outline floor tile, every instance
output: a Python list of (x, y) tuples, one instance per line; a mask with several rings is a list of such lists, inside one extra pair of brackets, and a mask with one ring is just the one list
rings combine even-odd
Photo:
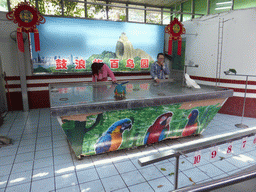
[(131, 159), (130, 161), (132, 162), (137, 169), (143, 169), (147, 167), (153, 167), (153, 165), (149, 165), (141, 167), (143, 166), (139, 165), (138, 160), (139, 159)]
[(52, 151), (52, 149), (45, 149), (47, 150), (36, 151), (35, 155), (35, 159), (40, 159), (48, 157), (52, 157), (53, 156)]
[(48, 149), (52, 149), (52, 143), (50, 142), (46, 143), (37, 143), (36, 146), (36, 151), (39, 151)]
[(44, 179), (52, 177), (54, 177), (53, 166), (48, 166), (50, 167), (46, 167), (38, 169), (34, 169), (33, 172), (32, 179), (33, 181), (38, 180)]
[(179, 170), (183, 171), (194, 168), (193, 164), (188, 160), (185, 158), (180, 158), (179, 161)]
[(7, 165), (0, 166), (0, 178), (2, 176), (9, 175), (11, 171), (11, 169), (13, 165), (11, 164)]
[(18, 154), (15, 159), (15, 163), (19, 163), (29, 161), (34, 160), (34, 152), (28, 152), (30, 153), (26, 153)]
[(51, 132), (49, 131), (45, 131), (43, 132), (38, 132), (37, 138), (38, 136), (38, 138), (49, 137), (51, 136)]
[(241, 154), (241, 155), (234, 156), (230, 158), (226, 159), (226, 160), (234, 165), (236, 165), (236, 166), (241, 168), (242, 167), (249, 165), (250, 163), (254, 161), (252, 158), (248, 157), (245, 155)]
[(136, 170), (134, 171), (133, 171), (121, 174), (121, 176), (126, 184), (128, 186), (129, 186), (145, 182), (146, 181), (140, 173), (140, 172)]
[(45, 157), (47, 158), (39, 159), (35, 160), (34, 163), (34, 169), (37, 169), (45, 167), (53, 166), (53, 157)]
[(125, 187), (126, 187), (126, 186), (122, 179), (120, 175), (117, 175), (115, 176), (104, 178), (102, 180), (103, 185), (106, 191), (109, 192), (114, 190), (121, 189)]
[(170, 162), (165, 163), (156, 165), (155, 165), (160, 172), (162, 172), (163, 176), (164, 174), (165, 176), (171, 174), (169, 173), (174, 173), (175, 171), (175, 165), (174, 165)]
[(72, 161), (71, 163), (65, 164), (55, 164), (55, 175), (61, 175), (69, 173), (74, 173), (75, 171), (75, 167)]
[(119, 173), (123, 173), (135, 170), (137, 170), (137, 169), (131, 161), (126, 161), (124, 162), (114, 163), (116, 168), (117, 168), (117, 169)]
[(31, 183), (29, 182), (27, 183), (26, 183), (18, 185), (8, 187), (5, 192), (30, 192)]
[(144, 156), (139, 149), (132, 149), (125, 151), (125, 152), (128, 157), (129, 158), (133, 160), (136, 159), (143, 157), (144, 157)]
[(118, 175), (119, 174), (115, 167), (113, 166), (115, 165), (105, 165), (107, 166), (98, 167), (96, 168), (98, 173), (101, 179), (102, 178), (109, 177), (114, 175)]
[(119, 189), (112, 192), (129, 192), (128, 188), (122, 188), (124, 189)]
[(35, 139), (23, 140), (21, 140), (20, 145), (20, 147), (25, 147), (29, 145), (35, 145), (36, 137)]
[(7, 176), (0, 176), (0, 189), (3, 188), (5, 188), (7, 184), (9, 176), (10, 175), (5, 175)]
[(54, 156), (66, 154), (70, 154), (70, 150), (68, 146), (62, 146), (64, 147), (53, 148), (53, 152)]
[(228, 174), (224, 173), (223, 174), (216, 176), (212, 178), (214, 180), (222, 178), (229, 176)]
[(54, 155), (54, 165), (59, 165), (64, 164), (73, 163), (73, 161), (70, 154), (64, 154), (60, 155), (56, 155), (58, 156)]
[(0, 157), (0, 166), (6, 165), (13, 164), (15, 157), (13, 154), (12, 156)]
[(81, 184), (80, 187), (81, 188), (81, 192), (105, 192), (104, 188), (100, 180), (96, 180), (94, 181), (93, 181)]
[(31, 144), (31, 145), (24, 146), (20, 146), (18, 149), (18, 153), (17, 151), (18, 154), (24, 153), (33, 152), (35, 151), (35, 144)]
[(108, 157), (111, 158), (112, 162), (117, 163), (121, 162), (128, 161), (130, 160), (124, 151), (114, 151), (110, 153), (109, 152)]
[(13, 165), (12, 172), (13, 173), (21, 172), (26, 171), (32, 170), (33, 165), (33, 161), (25, 161), (27, 162), (17, 163), (16, 163)]
[(169, 191), (174, 190), (174, 187), (172, 183), (170, 183), (170, 181), (164, 177), (161, 178), (149, 181), (150, 186), (151, 185), (155, 192), (165, 192)]
[(69, 187), (56, 190), (56, 192), (80, 192), (80, 189), (78, 185), (74, 186)]
[(7, 185), (7, 187), (15, 185), (18, 185), (24, 183), (31, 182), (31, 178), (32, 172), (30, 169), (29, 171), (27, 171), (16, 173), (12, 173), (10, 176), (9, 181)]
[(79, 184), (77, 182), (77, 178), (75, 174), (76, 173), (69, 173), (71, 174), (67, 174), (55, 177), (56, 183), (56, 189), (58, 189), (74, 185), (75, 185)]
[[(178, 188), (180, 188), (194, 184), (189, 180), (189, 179), (183, 172), (179, 172), (178, 175)], [(174, 175), (169, 176), (165, 177), (173, 184), (175, 183), (175, 179)]]
[(237, 167), (225, 159), (223, 159), (223, 160), (211, 163), (214, 165), (219, 168), (223, 171), (227, 173), (236, 169), (237, 169)]
[(45, 179), (33, 181), (31, 184), (31, 192), (48, 192), (52, 190), (54, 190), (54, 179), (53, 177), (51, 178)]
[(91, 168), (93, 169), (89, 169), (77, 172), (77, 175), (79, 183), (80, 184), (91, 181), (95, 180), (99, 180), (99, 177), (95, 168)]
[(192, 169), (184, 171), (183, 172), (187, 177), (192, 179), (194, 182), (198, 182), (206, 179), (210, 179), (208, 178), (210, 177), (197, 168), (193, 168), (195, 169)]
[(206, 174), (211, 177), (215, 177), (222, 174), (225, 174), (222, 170), (212, 164), (206, 164), (208, 165), (198, 166), (198, 168)]
[[(37, 142), (36, 140), (38, 146), (39, 143), (40, 144), (50, 143), (51, 145), (52, 141), (51, 137), (43, 137), (41, 138), (37, 138)], [(49, 147), (52, 148), (52, 145)]]
[(156, 179), (157, 178), (165, 176), (155, 167), (153, 166), (151, 167), (150, 167), (138, 170), (140, 171), (140, 172), (146, 180)]
[(75, 158), (74, 163), (75, 167), (77, 172), (80, 171), (88, 169), (94, 168), (94, 165), (90, 157), (86, 157), (81, 160), (76, 160)]
[(128, 187), (130, 191), (131, 192), (154, 192), (154, 191), (150, 185), (146, 182), (136, 185), (130, 186)]

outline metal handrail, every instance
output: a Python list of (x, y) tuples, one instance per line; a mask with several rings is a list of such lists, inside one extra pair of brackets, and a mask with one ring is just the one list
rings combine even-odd
[(256, 177), (256, 173), (255, 166), (251, 166), (255, 169), (251, 170), (243, 171), (226, 177), (218, 179), (195, 185), (186, 187), (176, 190), (172, 191), (175, 192), (208, 192), (208, 191), (216, 189), (221, 188), (238, 183), (252, 179)]
[(256, 127), (252, 127), (247, 129), (241, 130), (235, 132), (222, 134), (220, 135), (200, 139), (182, 144), (175, 145), (171, 147), (170, 146), (170, 150), (164, 152), (160, 152), (160, 154), (155, 154), (150, 156), (144, 157), (139, 159), (138, 162), (140, 166), (144, 166), (175, 157), (176, 159), (175, 175), (174, 180), (175, 180), (174, 184), (174, 188), (177, 189), (178, 187), (178, 180), (179, 160), (179, 156), (188, 153), (215, 146), (230, 142), (241, 139), (245, 137), (247, 137), (252, 136), (256, 134)]

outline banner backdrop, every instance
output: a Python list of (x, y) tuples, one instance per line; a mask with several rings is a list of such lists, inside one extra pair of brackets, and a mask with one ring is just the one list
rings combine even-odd
[(83, 19), (71, 18), (45, 17), (46, 23), (43, 25), (37, 26), (40, 34), (41, 51), (37, 52), (35, 51), (33, 34), (31, 34), (31, 51), (34, 73), (40, 73), (44, 72), (48, 73), (57, 72), (80, 72), (91, 71), (90, 65), (94, 62), (104, 62), (110, 67), (112, 71), (149, 71), (151, 65), (156, 59), (157, 54), (164, 51), (164, 26), (149, 24), (141, 24), (133, 23)]

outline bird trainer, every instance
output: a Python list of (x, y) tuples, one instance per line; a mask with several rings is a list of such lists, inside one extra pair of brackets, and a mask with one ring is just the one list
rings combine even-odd
[(164, 63), (164, 58), (165, 58), (163, 53), (158, 53), (157, 57), (157, 61), (152, 64), (151, 67), (150, 73), (153, 79), (158, 83), (160, 82), (160, 79), (166, 79), (165, 75), (169, 74), (169, 70), (167, 64)]

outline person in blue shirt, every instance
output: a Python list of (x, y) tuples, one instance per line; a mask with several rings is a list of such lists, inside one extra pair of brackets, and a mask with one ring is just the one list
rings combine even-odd
[(170, 73), (168, 68), (167, 64), (164, 63), (164, 58), (165, 58), (163, 53), (158, 53), (157, 57), (157, 61), (152, 64), (151, 67), (150, 73), (153, 79), (158, 83), (160, 82), (160, 79), (166, 79), (165, 75), (169, 74)]

